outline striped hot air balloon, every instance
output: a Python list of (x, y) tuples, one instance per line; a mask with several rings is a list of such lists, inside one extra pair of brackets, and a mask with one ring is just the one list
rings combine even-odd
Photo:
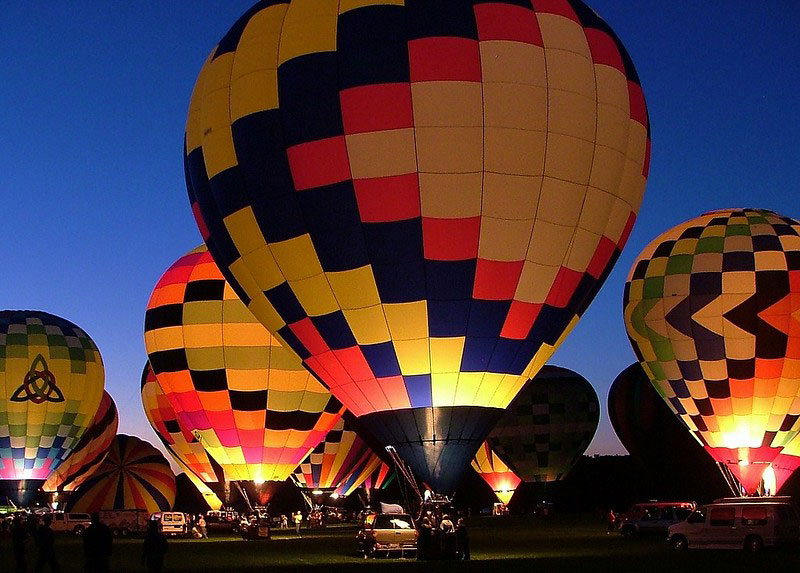
[(640, 205), (649, 168), (650, 132), (644, 96), (632, 61), (613, 29), (580, 0), (553, 0), (528, 2), (279, 0), (257, 3), (235, 24), (212, 51), (198, 77), (189, 107), (185, 141), (185, 169), (190, 201), (203, 238), (231, 284), (262, 323), (285, 341), (383, 445), (392, 445), (422, 480), (441, 493), (451, 493), (496, 420), (529, 378), (537, 372), (586, 310), (626, 243)]
[(266, 330), (239, 299), (225, 280), (205, 247), (201, 246), (176, 261), (159, 280), (149, 300), (145, 321), (145, 344), (154, 374), (177, 418), (178, 426), (192, 433), (223, 470), (226, 480), (265, 481), (284, 481), (341, 417), (344, 408), (302, 365), (299, 358)]
[(70, 497), (67, 507), (69, 511), (80, 512), (92, 512), (109, 509), (141, 509), (151, 513), (170, 510), (175, 501), (176, 491), (175, 477), (166, 458), (152, 445), (136, 437), (120, 434), (115, 437), (106, 459), (92, 476), (83, 483)]
[(108, 392), (104, 390), (102, 400), (91, 425), (81, 438), (78, 444), (68, 457), (51, 475), (43, 486), (43, 490), (47, 492), (65, 491), (70, 492), (78, 488), (104, 461), (110, 449), (118, 428), (119, 420), (117, 408), (112, 398)]
[(500, 501), (507, 505), (522, 480), (495, 454), (488, 442), (484, 442), (472, 462), (472, 467), (490, 487)]
[(333, 491), (338, 494), (360, 485), (381, 465), (381, 460), (355, 430), (354, 423), (349, 416), (345, 416), (337, 424), (325, 437), (325, 438), (296, 469), (293, 475), (294, 480), (302, 489), (311, 490)]

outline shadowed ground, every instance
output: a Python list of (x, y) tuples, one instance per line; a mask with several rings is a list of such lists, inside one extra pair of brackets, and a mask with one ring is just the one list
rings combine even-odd
[[(337, 527), (318, 532), (305, 530), (301, 539), (295, 538), (293, 532), (277, 531), (271, 541), (244, 541), (238, 538), (218, 537), (207, 540), (170, 540), (165, 571), (323, 571), (325, 566), (333, 566), (335, 571), (367, 571), (376, 570), (398, 572), (425, 571), (490, 571), (504, 573), (509, 571), (566, 572), (604, 571), (645, 573), (663, 571), (797, 571), (800, 566), (800, 549), (766, 551), (758, 555), (747, 555), (740, 551), (691, 551), (680, 554), (673, 553), (662, 538), (626, 540), (619, 535), (606, 535), (604, 524), (592, 516), (557, 516), (546, 520), (528, 517), (474, 518), (469, 521), (473, 562), (418, 562), (408, 559), (365, 560), (355, 555), (354, 528)], [(142, 541), (138, 539), (115, 540), (111, 571), (145, 571), (140, 562)], [(82, 572), (83, 560), (81, 539), (61, 535), (56, 545), (63, 572)], [(13, 571), (8, 537), (0, 540), (0, 571)]]

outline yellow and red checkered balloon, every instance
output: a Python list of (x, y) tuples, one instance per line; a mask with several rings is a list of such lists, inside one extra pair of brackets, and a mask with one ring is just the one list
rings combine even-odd
[(200, 246), (176, 261), (159, 280), (148, 303), (145, 321), (145, 344), (150, 364), (160, 387), (173, 409), (180, 427), (192, 433), (223, 470), (226, 480), (281, 481), (287, 479), (296, 467), (338, 421), (345, 408), (302, 366), (299, 358), (268, 332), (249, 311), (226, 282), (205, 246)]
[(257, 3), (233, 26), (207, 58), (191, 98), (185, 135), (185, 168), (190, 201), (205, 242), (234, 289), (263, 324), (282, 339), (383, 444), (392, 445), (422, 479), (441, 492), (449, 493), (504, 407), (548, 359), (593, 299), (627, 240), (640, 205), (649, 168), (650, 140), (646, 104), (632, 60), (611, 28), (580, 0), (533, 0), (527, 3), (495, 1), (282, 0)]
[(731, 209), (706, 213), (672, 228), (653, 240), (641, 253), (631, 268), (624, 294), (624, 315), (629, 338), (638, 358), (657, 391), (714, 459), (727, 465), (749, 493), (755, 491), (768, 464), (794, 439), (800, 425), (800, 221), (762, 209)]

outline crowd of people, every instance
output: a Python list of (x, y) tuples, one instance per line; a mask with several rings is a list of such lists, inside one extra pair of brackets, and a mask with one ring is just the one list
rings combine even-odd
[[(51, 514), (44, 514), (40, 521), (36, 515), (31, 513), (26, 515), (18, 514), (11, 517), (9, 526), (8, 519), (4, 520), (4, 529), (7, 525), (10, 536), (15, 573), (26, 573), (28, 569), (28, 545), (31, 538), (35, 546), (35, 558), (34, 571), (38, 573), (46, 570), (56, 573), (61, 571), (57, 550), (56, 537), (51, 527), (52, 519)], [(84, 570), (88, 573), (107, 573), (111, 571), (110, 563), (113, 547), (113, 535), (111, 529), (102, 522), (98, 513), (92, 513), (91, 523), (83, 533)], [(148, 525), (142, 548), (141, 561), (149, 573), (160, 573), (163, 569), (168, 543), (161, 530), (159, 521), (151, 520)]]
[(464, 517), (458, 517), (455, 522), (448, 513), (426, 510), (418, 523), (417, 560), (449, 559), (470, 560), (470, 551), (468, 531)]

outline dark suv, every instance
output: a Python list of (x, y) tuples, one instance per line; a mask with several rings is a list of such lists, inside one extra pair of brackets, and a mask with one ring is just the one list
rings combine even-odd
[(639, 512), (633, 512), (629, 515), (623, 517), (618, 529), (622, 535), (628, 538), (640, 535), (667, 535), (670, 526), (686, 519), (694, 508), (688, 504), (669, 505), (665, 504), (655, 504)]

